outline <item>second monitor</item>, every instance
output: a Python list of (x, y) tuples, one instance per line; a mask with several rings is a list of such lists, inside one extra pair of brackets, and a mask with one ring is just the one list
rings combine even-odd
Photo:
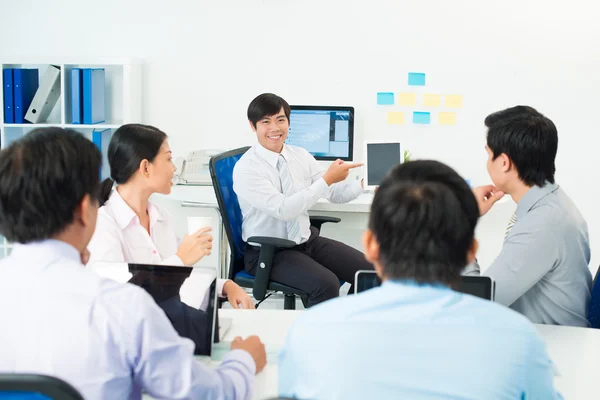
[(340, 159), (347, 161), (352, 161), (353, 157), (354, 125), (354, 108), (338, 106), (303, 106), (291, 105), (290, 126), (286, 143), (292, 145), (304, 148), (318, 160), (329, 161)]

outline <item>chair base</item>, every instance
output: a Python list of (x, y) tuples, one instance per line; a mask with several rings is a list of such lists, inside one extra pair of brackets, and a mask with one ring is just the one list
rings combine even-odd
[(285, 294), (284, 301), (284, 309), (287, 310), (295, 310), (296, 307), (295, 306), (296, 299), (295, 295), (291, 294)]

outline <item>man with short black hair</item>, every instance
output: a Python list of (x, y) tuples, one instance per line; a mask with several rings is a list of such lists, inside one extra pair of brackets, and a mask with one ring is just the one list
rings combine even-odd
[[(535, 323), (588, 327), (587, 310), (591, 294), (592, 277), (589, 269), (590, 249), (587, 224), (576, 206), (555, 181), (555, 160), (558, 142), (557, 128), (552, 121), (531, 107), (518, 106), (490, 114), (484, 122), (488, 129), (486, 149), (488, 153), (487, 169), (494, 184), (474, 189), (474, 193), (478, 201), (481, 215), (486, 214), (497, 200), (508, 194), (519, 205), (509, 223), (501, 252), (496, 259), (482, 274), (491, 277), (496, 283), (496, 301), (522, 313)], [(479, 266), (475, 262), (464, 272), (468, 275), (479, 275)]]
[(302, 399), (487, 399), (556, 399), (561, 397), (554, 391), (552, 365), (540, 335), (532, 324), (521, 315), (501, 305), (453, 290), (465, 265), (474, 260), (477, 246), (474, 234), (479, 215), (478, 205), (465, 180), (449, 167), (436, 161), (415, 161), (399, 165), (386, 177), (376, 193), (372, 205), (368, 229), (363, 238), (365, 253), (383, 282), (381, 286), (350, 297), (334, 299), (305, 312), (290, 329), (279, 362), (279, 395)]
[(247, 399), (251, 396), (253, 375), (264, 367), (266, 360), (264, 346), (257, 337), (236, 340), (221, 366), (213, 370), (195, 361), (193, 341), (179, 336), (163, 312), (142, 288), (105, 279), (84, 267), (88, 257), (86, 247), (95, 229), (100, 185), (99, 178), (101, 154), (93, 143), (77, 132), (58, 128), (36, 129), (0, 152), (0, 233), (12, 242), (18, 242), (10, 256), (0, 262), (0, 373), (33, 373), (55, 376), (71, 384), (87, 399), (140, 399), (142, 390), (157, 398), (183, 399), (194, 398)]
[[(249, 104), (247, 115), (251, 129), (255, 132), (258, 143), (251, 147), (235, 165), (233, 173), (233, 187), (238, 197), (243, 218), (242, 237), (244, 241), (253, 236), (263, 236), (281, 238), (295, 242), (296, 246), (275, 253), (270, 276), (271, 280), (299, 289), (307, 293), (309, 307), (339, 295), (339, 281), (353, 282), (356, 271), (362, 269), (374, 269), (365, 259), (361, 252), (343, 243), (321, 236), (318, 230), (310, 225), (308, 210), (322, 198), (327, 198), (333, 203), (345, 203), (355, 199), (364, 191), (360, 182), (346, 181), (350, 169), (363, 165), (336, 160), (324, 171), (313, 156), (303, 148), (285, 144), (290, 122), (290, 107), (284, 99), (272, 93), (265, 93), (258, 96)], [(244, 256), (246, 270), (254, 275), (258, 266), (259, 248), (249, 243)]]

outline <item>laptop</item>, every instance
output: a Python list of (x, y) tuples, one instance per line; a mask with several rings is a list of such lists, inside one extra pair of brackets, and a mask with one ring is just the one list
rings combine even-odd
[[(461, 276), (461, 281), (459, 286), (456, 291), (463, 293), (472, 295), (487, 300), (494, 301), (495, 291), (495, 285), (493, 281), (490, 277), (480, 276)], [(381, 285), (381, 281), (375, 271), (361, 270), (356, 272), (355, 277), (355, 293), (359, 293)]]
[(215, 268), (170, 266), (164, 265), (101, 262), (93, 264), (92, 269), (98, 274), (106, 278), (120, 282), (133, 284), (139, 286), (151, 295), (156, 303), (164, 312), (176, 331), (183, 337), (191, 339), (195, 345), (194, 355), (211, 357), (213, 343), (218, 343), (231, 324), (230, 319), (219, 323), (216, 289), (216, 273)]

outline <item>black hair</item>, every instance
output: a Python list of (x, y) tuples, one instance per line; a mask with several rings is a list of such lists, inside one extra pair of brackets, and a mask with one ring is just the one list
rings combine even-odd
[(401, 164), (392, 169), (382, 182), (375, 194), (370, 213), (369, 227), (379, 244), (380, 260), (385, 276), (390, 279), (411, 279), (421, 283), (441, 283), (452, 286), (458, 283), (462, 271), (468, 262), (467, 255), (473, 243), (475, 229), (479, 216), (479, 210), (475, 197), (465, 180), (450, 167), (437, 161), (421, 160)]
[(485, 120), (485, 124), (488, 128), (487, 139), (487, 144), (493, 154), (493, 159), (504, 153), (509, 157), (514, 164), (521, 180), (528, 186), (544, 186), (546, 181), (554, 184), (555, 164), (558, 142), (557, 128), (553, 122), (533, 108), (528, 106), (517, 106), (490, 114)]
[(0, 152), (0, 233), (10, 241), (24, 244), (51, 238), (65, 230), (74, 220), (74, 213), (86, 195), (90, 195), (94, 203), (98, 199), (100, 182), (101, 154), (97, 147), (82, 135), (74, 131), (55, 127), (36, 129)]
[(289, 123), (291, 110), (289, 105), (283, 98), (271, 93), (263, 93), (252, 100), (248, 107), (247, 114), (248, 120), (251, 121), (252, 125), (256, 128), (257, 123), (262, 119), (269, 116), (275, 115), (280, 112), (282, 107)]
[(139, 168), (142, 161), (147, 160), (152, 163), (157, 155), (167, 136), (164, 132), (152, 126), (140, 124), (126, 124), (117, 129), (113, 135), (108, 148), (108, 160), (110, 167), (110, 177), (103, 181), (100, 197), (100, 205), (104, 204), (110, 196), (114, 182), (118, 184), (123, 184), (130, 180)]

